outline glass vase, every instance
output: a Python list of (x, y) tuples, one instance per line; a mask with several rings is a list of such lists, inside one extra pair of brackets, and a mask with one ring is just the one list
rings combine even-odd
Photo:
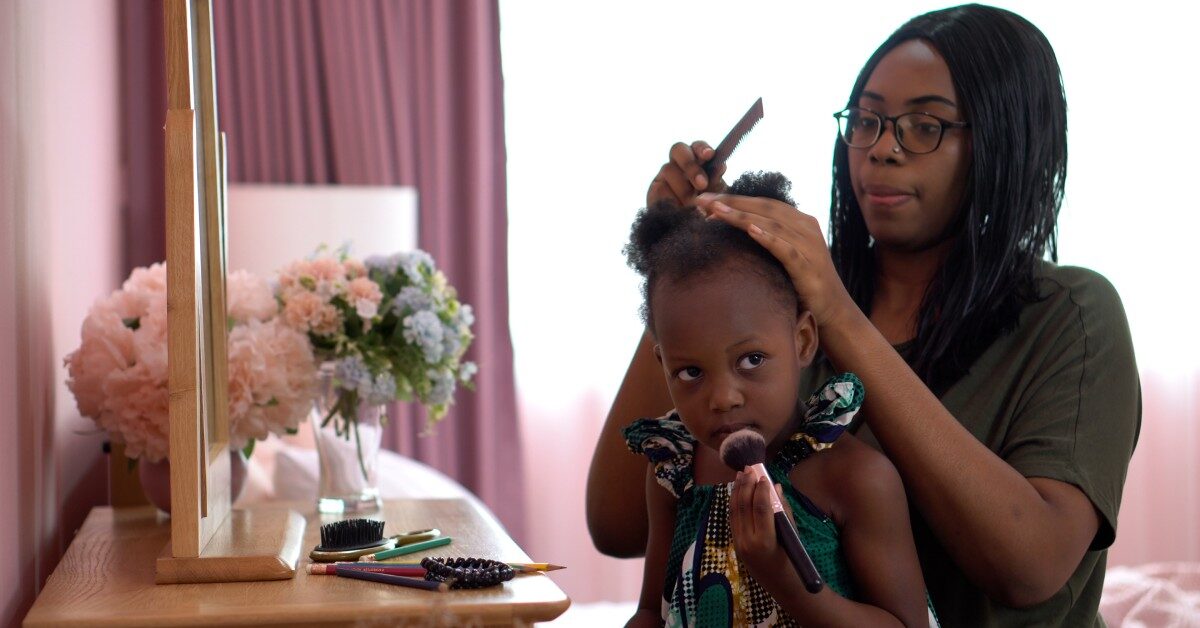
[(322, 366), (320, 378), (320, 390), (310, 415), (319, 461), (317, 512), (324, 514), (337, 514), (371, 512), (381, 510), (382, 502), (378, 488), (378, 455), (382, 440), (382, 429), (386, 413), (385, 406), (359, 403), (353, 416), (344, 416), (342, 412), (334, 410), (337, 404), (339, 389), (334, 386), (332, 366)]

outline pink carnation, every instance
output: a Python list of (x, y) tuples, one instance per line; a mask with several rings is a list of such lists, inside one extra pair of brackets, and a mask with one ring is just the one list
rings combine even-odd
[(318, 335), (332, 335), (340, 329), (342, 322), (340, 311), (313, 292), (298, 292), (288, 299), (285, 305), (283, 315), (287, 324), (293, 328), (303, 332), (312, 332)]
[(345, 270), (345, 274), (348, 279), (354, 279), (368, 275), (365, 264), (361, 261), (353, 258), (348, 258), (342, 262)]
[(331, 257), (321, 257), (310, 261), (309, 271), (314, 279), (319, 283), (323, 281), (330, 282), (338, 282), (345, 281), (346, 277), (346, 270), (341, 261)]
[(312, 291), (327, 301), (344, 290), (347, 279), (347, 272), (341, 261), (331, 257), (321, 257), (310, 260), (300, 260), (290, 263), (280, 272), (279, 283), (279, 291), (285, 302), (301, 292)]
[(378, 313), (378, 307), (383, 297), (381, 290), (375, 282), (365, 277), (360, 277), (351, 281), (347, 287), (346, 299), (355, 309), (359, 316), (365, 320), (372, 318)]

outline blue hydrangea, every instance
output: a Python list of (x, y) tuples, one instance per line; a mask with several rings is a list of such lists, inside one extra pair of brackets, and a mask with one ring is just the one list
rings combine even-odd
[(373, 405), (386, 403), (395, 399), (397, 395), (397, 383), (391, 374), (386, 372), (373, 376), (367, 366), (359, 356), (350, 356), (338, 361), (335, 374), (343, 389), (357, 392), (360, 400)]
[(454, 318), (454, 323), (461, 333), (468, 332), (470, 327), (474, 324), (475, 320), (472, 307), (468, 304), (461, 304), (459, 309)]
[(338, 361), (335, 373), (336, 378), (341, 382), (342, 389), (350, 390), (361, 390), (364, 386), (370, 390), (372, 378), (370, 371), (359, 356), (350, 356)]
[(380, 270), (388, 274), (392, 274), (396, 272), (399, 261), (396, 255), (389, 256), (375, 255), (371, 255), (364, 260), (364, 265), (370, 270)]
[(397, 386), (396, 382), (390, 373), (384, 373), (379, 374), (375, 377), (369, 390), (365, 392), (360, 389), (360, 396), (368, 403), (374, 405), (378, 405), (390, 402), (396, 398)]
[(443, 338), (443, 354), (450, 356), (457, 356), (462, 348), (461, 336), (450, 329), (446, 329)]
[(431, 385), (428, 402), (433, 405), (443, 405), (449, 403), (453, 395), (456, 385), (455, 378), (453, 372), (447, 369), (428, 369), (427, 374), (430, 379)]
[(417, 344), (421, 349), (426, 362), (432, 364), (439, 362), (443, 357), (445, 349), (443, 343), (445, 331), (439, 318), (434, 312), (427, 310), (422, 310), (404, 318), (403, 323), (404, 328), (403, 335), (408, 342)]
[(469, 382), (478, 371), (478, 367), (476, 363), (469, 361), (462, 363), (459, 369), (459, 379), (463, 382)]
[(425, 281), (424, 277), (421, 272), (422, 268), (431, 275), (435, 267), (432, 257), (427, 253), (419, 249), (416, 249), (406, 254), (404, 253), (396, 254), (402, 257), (398, 261), (398, 265), (413, 283), (421, 283)]
[(433, 297), (420, 288), (415, 286), (405, 286), (393, 300), (393, 307), (398, 314), (403, 315), (406, 311), (415, 313), (420, 311), (433, 309), (435, 305), (435, 301)]

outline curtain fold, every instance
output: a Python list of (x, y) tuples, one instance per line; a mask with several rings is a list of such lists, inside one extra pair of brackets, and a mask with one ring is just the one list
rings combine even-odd
[[(476, 310), (475, 340), (466, 357), (480, 364), (473, 391), (460, 391), (450, 411), (432, 436), (421, 436), (426, 415), (413, 404), (397, 404), (384, 445), (441, 469), (478, 495), (519, 540), (524, 530), (523, 478), (508, 316), (506, 186), (498, 5), (496, 0), (381, 0), (238, 2), (216, 0), (214, 10), (219, 116), (229, 144), (229, 177), (231, 182), (415, 186), (420, 199), (418, 245), (433, 256), (463, 300)], [(143, 59), (127, 59), (134, 74), (162, 61), (161, 49)], [(137, 5), (133, 13), (158, 13), (157, 23), (148, 18), (138, 27), (161, 29), (161, 8)], [(161, 126), (140, 123), (147, 135), (140, 140), (161, 142)], [(152, 189), (161, 214), (161, 174)]]

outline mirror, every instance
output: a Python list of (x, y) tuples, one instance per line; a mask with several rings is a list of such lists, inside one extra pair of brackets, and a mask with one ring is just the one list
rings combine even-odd
[(168, 372), (171, 479), (171, 541), (157, 562), (156, 581), (162, 583), (281, 579), (293, 576), (305, 522), (295, 511), (277, 509), (262, 513), (231, 510), (225, 291), (225, 142), (218, 129), (211, 0), (164, 0), (168, 108), (165, 135), (168, 331)]

